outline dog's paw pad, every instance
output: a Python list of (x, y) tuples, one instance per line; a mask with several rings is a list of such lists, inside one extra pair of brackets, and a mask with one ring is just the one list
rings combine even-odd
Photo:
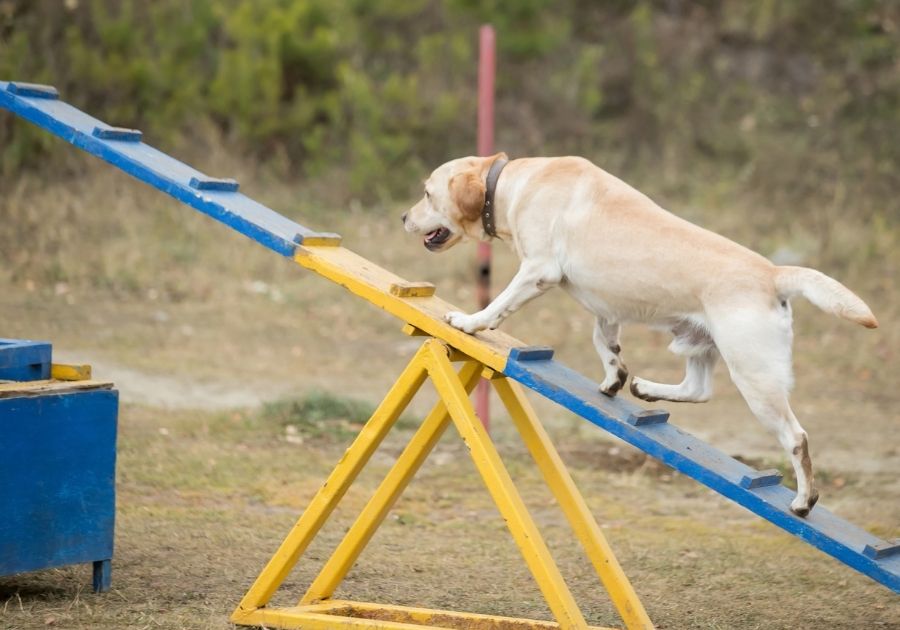
[(624, 383), (617, 381), (610, 385), (601, 385), (599, 388), (600, 393), (610, 397), (614, 397), (621, 389)]
[(604, 379), (599, 388), (599, 391), (604, 394), (611, 397), (615, 396), (625, 385), (627, 381), (628, 375), (627, 369), (623, 366), (619, 366), (615, 378), (612, 382), (608, 382), (609, 379)]
[(452, 311), (445, 314), (443, 319), (453, 327), (464, 332), (471, 334), (480, 329), (477, 326), (473, 325), (471, 316), (460, 312)]
[(808, 500), (805, 505), (796, 506), (792, 503), (790, 507), (790, 511), (801, 518), (807, 517), (818, 501), (819, 498), (819, 494), (817, 490), (813, 490)]
[(646, 393), (641, 390), (641, 385), (642, 379), (635, 377), (631, 379), (630, 388), (631, 394), (642, 400), (649, 402), (654, 402), (659, 400), (659, 398)]

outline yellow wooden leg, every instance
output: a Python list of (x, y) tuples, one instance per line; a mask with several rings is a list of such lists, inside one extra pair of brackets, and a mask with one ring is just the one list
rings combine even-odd
[(615, 557), (604, 536), (551, 441), (519, 386), (505, 378), (497, 378), (492, 381), (497, 392), (510, 414), (513, 421), (575, 533), (580, 541), (624, 622), (628, 630), (649, 629), (653, 626), (642, 604)]
[(448, 358), (446, 347), (434, 340), (429, 340), (425, 345), (429, 351), (426, 360), (429, 374), (470, 452), (474, 461), (524, 558), (561, 629), (567, 630), (584, 629), (587, 625), (545, 544), (539, 531), (530, 516), (495, 448), (476, 415), (464, 387), (457, 377)]
[(234, 618), (265, 605), (287, 576), (326, 520), (420, 387), (426, 378), (424, 359), (430, 354), (424, 344), (410, 362), (339, 462), (245, 596), (233, 614)]
[[(310, 604), (330, 597), (355, 563), (359, 556), (398, 498), (403, 492), (444, 432), (450, 421), (446, 407), (442, 401), (438, 401), (396, 461), (392, 468), (300, 601), (300, 605)], [(461, 368), (458, 378), (469, 393), (479, 380), (482, 367), (480, 363), (469, 361)]]

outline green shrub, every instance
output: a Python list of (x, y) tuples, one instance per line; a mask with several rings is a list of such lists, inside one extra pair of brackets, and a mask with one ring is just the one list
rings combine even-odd
[[(665, 181), (666, 165), (709, 166), (717, 179), (727, 178), (765, 204), (798, 203), (811, 208), (833, 201), (837, 185), (873, 201), (855, 209), (865, 219), (887, 204), (891, 222), (900, 212), (891, 201), (900, 174), (900, 65), (898, 59), (900, 8), (888, 0), (764, 0), (759, 2), (694, 0), (563, 0), (404, 0), (334, 2), (327, 0), (1, 0), (0, 5), (0, 77), (55, 84), (72, 103), (115, 124), (141, 127), (150, 141), (164, 147), (190, 144), (195, 129), (211, 122), (235, 146), (264, 162), (276, 157), (295, 178), (340, 172), (332, 203), (355, 197), (367, 201), (408, 196), (427, 169), (449, 157), (474, 152), (477, 26), (490, 20), (498, 28), (498, 146), (516, 155), (582, 153), (614, 168), (665, 174), (657, 187), (665, 194), (678, 180)], [(5, 115), (0, 118), (0, 169), (6, 174), (45, 163), (49, 139)]]
[[(260, 416), (265, 424), (276, 427), (280, 432), (287, 431), (289, 435), (296, 435), (315, 438), (326, 438), (347, 439), (356, 435), (375, 410), (375, 406), (367, 402), (335, 395), (322, 391), (314, 391), (301, 398), (281, 400), (265, 404), (260, 412)], [(415, 423), (411, 418), (403, 417), (398, 420), (398, 427), (409, 428)]]

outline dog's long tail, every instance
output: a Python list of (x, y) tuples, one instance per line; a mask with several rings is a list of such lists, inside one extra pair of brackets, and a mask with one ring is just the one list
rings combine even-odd
[(878, 322), (869, 307), (856, 295), (838, 281), (814, 269), (794, 266), (779, 266), (775, 278), (775, 285), (779, 295), (788, 298), (800, 295), (822, 310), (869, 328), (878, 328)]

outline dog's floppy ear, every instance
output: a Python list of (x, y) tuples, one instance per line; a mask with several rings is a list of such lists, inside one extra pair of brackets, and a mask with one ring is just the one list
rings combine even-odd
[(478, 171), (473, 169), (453, 176), (449, 183), (451, 200), (456, 204), (464, 218), (470, 221), (475, 221), (480, 217), (485, 201), (486, 186)]

